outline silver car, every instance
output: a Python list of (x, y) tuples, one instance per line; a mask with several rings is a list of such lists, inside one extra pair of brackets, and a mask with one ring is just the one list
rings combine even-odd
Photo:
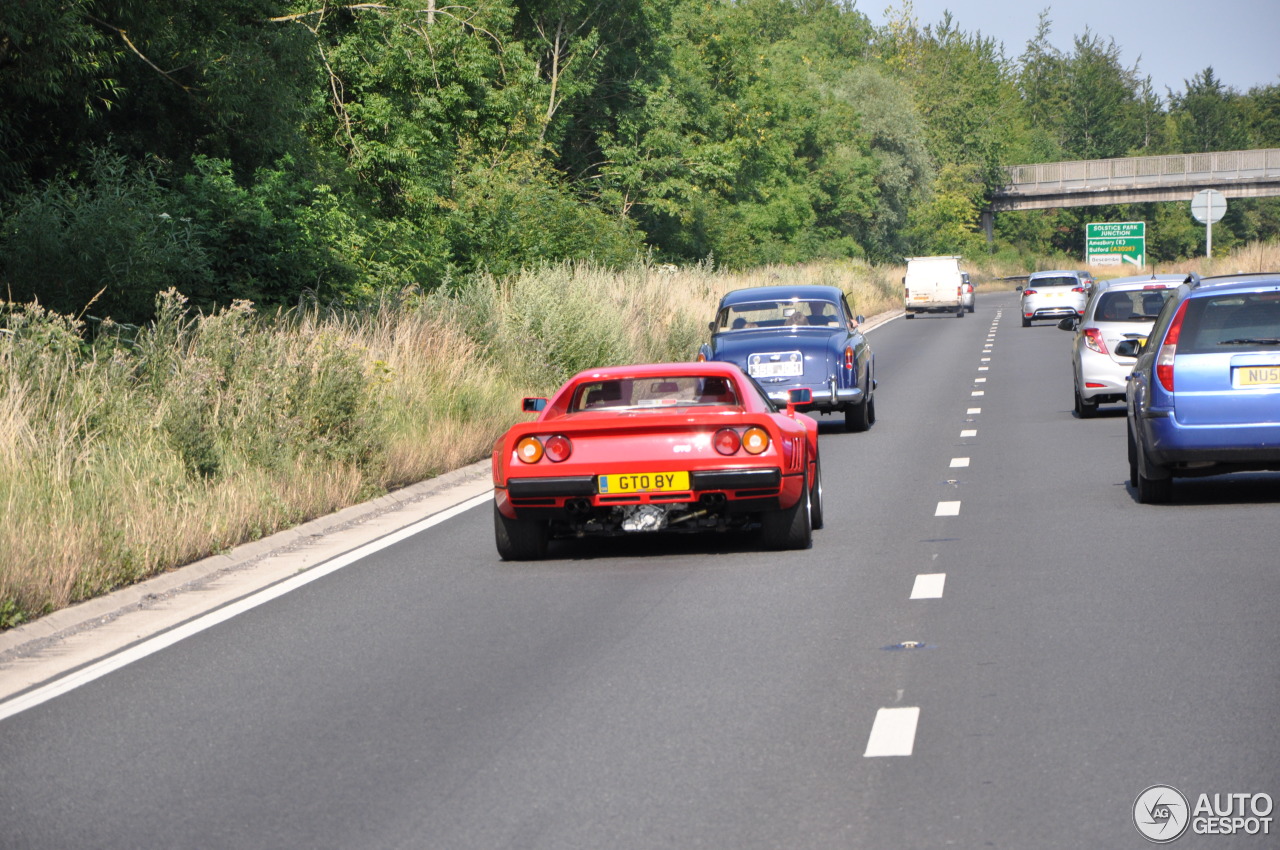
[(968, 272), (961, 272), (962, 277), (961, 294), (960, 302), (963, 309), (970, 313), (975, 312), (975, 289)]
[(1127, 339), (1145, 340), (1164, 302), (1186, 278), (1186, 274), (1164, 274), (1116, 278), (1097, 282), (1080, 320), (1065, 318), (1057, 327), (1075, 332), (1071, 353), (1074, 382), (1074, 410), (1078, 418), (1093, 418), (1101, 403), (1126, 402), (1126, 378), (1136, 361), (1135, 357), (1117, 356), (1116, 345)]
[(1091, 276), (1088, 272), (1055, 270), (1035, 272), (1030, 275), (1027, 284), (1021, 287), (1021, 305), (1022, 327), (1029, 327), (1034, 320), (1076, 318), (1083, 314), (1087, 297), (1094, 284)]

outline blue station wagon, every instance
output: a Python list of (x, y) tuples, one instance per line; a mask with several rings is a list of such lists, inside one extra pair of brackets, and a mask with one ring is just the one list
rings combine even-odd
[(790, 389), (810, 389), (812, 402), (800, 408), (806, 412), (844, 414), (847, 431), (866, 431), (874, 422), (874, 354), (859, 326), (865, 319), (853, 313), (842, 290), (829, 286), (781, 286), (740, 289), (723, 296), (714, 321), (710, 322), (711, 340), (701, 346), (697, 360), (734, 362), (762, 387), (769, 399), (786, 405)]
[[(1280, 470), (1280, 273), (1192, 279), (1178, 288), (1165, 304), (1139, 353), (1126, 391), (1130, 480), (1141, 503), (1163, 503), (1172, 499), (1174, 477), (1217, 475), (1237, 471)], [(1120, 344), (1137, 351), (1136, 340)]]

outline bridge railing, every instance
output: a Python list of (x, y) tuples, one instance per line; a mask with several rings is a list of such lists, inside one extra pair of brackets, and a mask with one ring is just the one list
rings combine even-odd
[(1171, 185), (1179, 183), (1201, 183), (1205, 181), (1233, 181), (1280, 177), (1280, 148), (1255, 150), (1151, 156), (1009, 166), (1010, 183), (1004, 191), (1019, 194), (1033, 194), (1037, 191), (1056, 191), (1074, 189), (1096, 189)]

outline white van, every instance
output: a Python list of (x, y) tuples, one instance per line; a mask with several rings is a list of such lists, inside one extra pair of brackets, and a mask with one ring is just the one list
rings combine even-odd
[(907, 271), (903, 280), (906, 318), (913, 318), (918, 313), (953, 313), (958, 317), (963, 317), (966, 308), (962, 301), (965, 285), (965, 277), (959, 266), (960, 256), (907, 257)]

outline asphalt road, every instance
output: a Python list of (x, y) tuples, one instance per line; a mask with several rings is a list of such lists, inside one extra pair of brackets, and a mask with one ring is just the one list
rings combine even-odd
[[(1179, 482), (1174, 506), (1140, 506), (1127, 486), (1123, 410), (1088, 421), (1072, 417), (1067, 335), (1049, 324), (1020, 328), (1013, 293), (979, 294), (975, 315), (890, 321), (869, 334), (878, 357), (877, 425), (867, 434), (846, 434), (833, 418), (821, 435), (827, 523), (808, 552), (759, 553), (732, 539), (683, 537), (557, 544), (546, 563), (506, 565), (495, 556), (488, 503), (0, 722), (0, 848), (865, 848), (1137, 848), (1149, 845), (1134, 825), (1134, 798), (1151, 785), (1173, 785), (1195, 806), (1199, 795), (1280, 794), (1280, 617), (1280, 475)], [(1280, 847), (1280, 822), (1265, 836), (1182, 835), (1175, 847)]]

